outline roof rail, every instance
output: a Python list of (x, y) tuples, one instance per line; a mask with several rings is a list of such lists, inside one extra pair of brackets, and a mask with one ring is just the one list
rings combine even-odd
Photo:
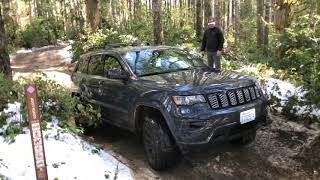
[(102, 49), (109, 49), (122, 47), (133, 46), (148, 46), (152, 45), (148, 42), (145, 42), (143, 43), (139, 41), (135, 41), (137, 42), (127, 43), (120, 43), (108, 44), (100, 46), (89, 48), (88, 51)]

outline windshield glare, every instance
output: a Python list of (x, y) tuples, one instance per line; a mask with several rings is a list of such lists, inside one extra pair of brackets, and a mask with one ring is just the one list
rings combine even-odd
[(172, 72), (176, 71), (183, 70), (193, 69), (199, 67), (207, 67), (200, 58), (187, 54), (177, 50), (166, 49), (164, 50), (152, 50), (130, 51), (123, 55), (124, 58), (128, 63), (130, 67), (135, 74), (139, 76), (143, 76), (157, 74)]

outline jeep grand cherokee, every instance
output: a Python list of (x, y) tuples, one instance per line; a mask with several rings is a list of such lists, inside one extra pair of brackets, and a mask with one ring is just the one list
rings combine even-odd
[(164, 46), (116, 47), (110, 47), (92, 51), (82, 56), (78, 62), (72, 77), (73, 82), (79, 87), (77, 93), (83, 95), (91, 94), (85, 98), (87, 102), (100, 107), (102, 111), (102, 117), (104, 121), (136, 133), (141, 137), (149, 164), (156, 170), (165, 169), (173, 165), (179, 155), (206, 147), (220, 141), (228, 141), (232, 143), (243, 145), (253, 141), (257, 130), (266, 120), (266, 100), (261, 90), (252, 78), (235, 72), (227, 71), (216, 73), (203, 63), (202, 59), (175, 48)]

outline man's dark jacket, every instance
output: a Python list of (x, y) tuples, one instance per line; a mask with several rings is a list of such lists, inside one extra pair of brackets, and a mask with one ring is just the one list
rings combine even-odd
[(220, 28), (216, 27), (212, 28), (209, 28), (205, 30), (203, 37), (201, 51), (203, 51), (205, 50), (209, 52), (213, 52), (222, 51), (223, 48), (224, 38), (223, 34)]

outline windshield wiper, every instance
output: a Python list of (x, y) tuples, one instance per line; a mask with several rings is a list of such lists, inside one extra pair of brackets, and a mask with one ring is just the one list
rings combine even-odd
[(150, 73), (139, 75), (140, 77), (144, 76), (148, 76), (162, 74), (175, 72), (182, 71), (191, 70), (194, 68), (180, 68), (182, 69), (177, 69), (165, 71), (157, 72)]

